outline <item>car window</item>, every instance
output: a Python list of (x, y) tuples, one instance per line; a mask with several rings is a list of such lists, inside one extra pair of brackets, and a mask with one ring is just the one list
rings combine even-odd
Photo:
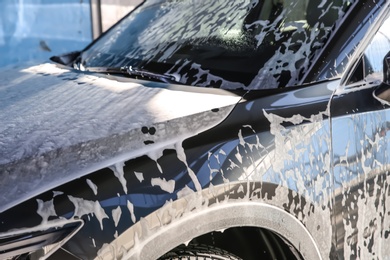
[(173, 75), (180, 83), (203, 87), (219, 87), (227, 89), (265, 89), (296, 85), (309, 67), (310, 62), (327, 39), (336, 22), (343, 16), (351, 1), (301, 0), (254, 0), (216, 1), (182, 0), (158, 1), (146, 1), (146, 2), (103, 36), (82, 54), (81, 67), (115, 67), (130, 66), (154, 72)]
[(359, 82), (365, 83), (377, 81), (382, 81), (383, 77), (383, 60), (385, 56), (390, 50), (390, 18), (386, 18), (388, 19), (382, 24), (380, 28), (371, 41), (364, 52), (362, 57), (351, 78), (348, 84)]

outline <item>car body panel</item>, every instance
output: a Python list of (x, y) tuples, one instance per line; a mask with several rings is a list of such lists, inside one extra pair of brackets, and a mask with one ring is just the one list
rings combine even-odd
[[(332, 216), (331, 202), (332, 198), (332, 188), (332, 177), (330, 173), (330, 141), (329, 120), (327, 116), (327, 101), (338, 81), (336, 81), (263, 98), (238, 104), (229, 117), (219, 126), (200, 135), (197, 144), (203, 140), (210, 140), (209, 136), (222, 135), (218, 128), (231, 130), (226, 135), (233, 133), (232, 140), (205, 150), (208, 154), (201, 157), (184, 143), (188, 163), (197, 176), (203, 187), (209, 187), (209, 194), (202, 196), (194, 190), (194, 186), (190, 184), (179, 190), (178, 197), (185, 196), (186, 206), (175, 211), (175, 202), (168, 201), (159, 214), (160, 221), (151, 226), (145, 221), (140, 232), (135, 232), (137, 239), (131, 250), (139, 251), (155, 232), (175, 224), (191, 213), (214, 208), (219, 203), (228, 207), (240, 200), (278, 206), (301, 221), (309, 231), (318, 246), (323, 258), (328, 258), (332, 253)], [(120, 254), (121, 245), (104, 248), (104, 253), (111, 255)], [(262, 221), (255, 222), (257, 216), (253, 216), (253, 225), (260, 225)], [(292, 107), (299, 100), (300, 107)], [(220, 212), (221, 223), (225, 215)], [(309, 111), (305, 104), (314, 109)], [(166, 222), (160, 219), (166, 215)], [(243, 119), (242, 115), (252, 115)], [(276, 219), (270, 212), (269, 217)], [(191, 161), (196, 158), (196, 164)], [(218, 220), (218, 213), (214, 219)], [(281, 234), (287, 236), (286, 232)]]
[[(28, 204), (13, 208), (3, 214), (3, 228), (17, 223), (16, 216), (23, 220), (22, 212), (27, 208), (38, 209), (37, 214), (30, 216), (31, 223), (43, 223), (58, 216), (69, 218), (79, 217), (87, 220), (81, 231), (76, 234), (65, 246), (82, 257), (89, 257), (95, 254), (103, 245), (123, 232), (136, 221), (179, 197), (198, 192), (206, 188), (212, 190), (214, 186), (222, 185), (224, 190), (237, 189), (236, 195), (227, 194), (220, 199), (229, 202), (231, 195), (234, 202), (239, 198), (266, 202), (284, 209), (305, 224), (311, 233), (315, 232), (322, 234), (314, 237), (324, 257), (330, 254), (332, 239), (330, 202), (332, 194), (331, 188), (322, 188), (331, 186), (331, 175), (323, 170), (329, 163), (330, 136), (327, 115), (327, 103), (339, 81), (335, 81), (263, 97), (259, 97), (239, 103), (222, 123), (211, 129), (198, 134), (164, 151), (154, 159), (145, 156), (120, 163), (109, 169), (104, 169), (56, 188), (54, 193), (50, 191), (32, 200)], [(39, 209), (40, 204), (55, 210), (42, 213)], [(242, 182), (254, 187), (244, 193)], [(181, 210), (194, 210), (191, 202), (189, 207)], [(211, 206), (215, 201), (215, 197), (213, 201), (202, 206)], [(91, 240), (84, 241), (87, 233)], [(310, 157), (312, 153), (317, 154), (316, 158)], [(235, 185), (238, 180), (241, 184)]]
[(52, 64), (47, 64), (24, 69), (7, 70), (2, 73), (1, 106), (0, 167), (1, 182), (0, 211), (3, 211), (16, 203), (51, 188), (101, 168), (107, 167), (125, 159), (142, 155), (169, 146), (217, 124), (225, 118), (241, 98), (225, 91), (201, 91), (189, 88), (183, 89), (171, 87), (163, 84), (137, 81), (125, 82), (80, 73), (67, 69), (59, 68)]
[(337, 251), (340, 258), (354, 257), (365, 259), (381, 256), (390, 256), (388, 245), (390, 223), (389, 214), (388, 186), (389, 180), (389, 160), (388, 156), (390, 145), (388, 134), (388, 125), (390, 113), (389, 107), (373, 97), (377, 84), (370, 87), (364, 86), (360, 89), (356, 89), (352, 92), (340, 93), (332, 102), (332, 108), (335, 113), (344, 115), (332, 119), (332, 136), (334, 160), (333, 165), (335, 180), (335, 215), (337, 243)]

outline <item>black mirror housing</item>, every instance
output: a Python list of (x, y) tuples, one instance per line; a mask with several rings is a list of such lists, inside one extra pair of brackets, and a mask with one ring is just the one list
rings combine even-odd
[(383, 62), (383, 83), (390, 85), (390, 52), (388, 52), (385, 56)]

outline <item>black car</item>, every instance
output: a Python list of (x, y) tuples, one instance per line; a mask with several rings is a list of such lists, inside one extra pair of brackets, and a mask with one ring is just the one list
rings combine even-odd
[(147, 0), (82, 51), (54, 57), (51, 63), (25, 68), (6, 69), (0, 72), (0, 259), (311, 259), (386, 259), (390, 257), (390, 93), (390, 18), (390, 2), (386, 0), (237, 0), (233, 1)]

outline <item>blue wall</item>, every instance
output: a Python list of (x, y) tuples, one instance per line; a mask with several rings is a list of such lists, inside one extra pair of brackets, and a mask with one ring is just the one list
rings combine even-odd
[(22, 63), (39, 63), (47, 61), (49, 57), (76, 50), (80, 50), (86, 46), (92, 39), (90, 5), (89, 0), (0, 0), (0, 66)]

